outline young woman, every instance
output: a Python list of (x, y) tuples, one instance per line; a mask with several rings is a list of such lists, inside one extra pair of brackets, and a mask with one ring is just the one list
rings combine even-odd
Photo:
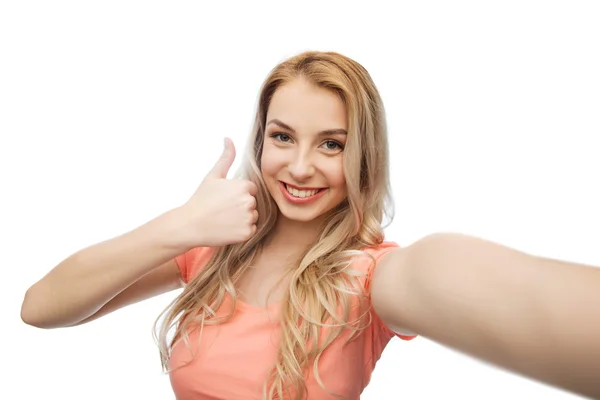
[(600, 397), (600, 269), (541, 258), (480, 239), (453, 233), (432, 234), (403, 249), (383, 237), (382, 225), (391, 219), (386, 121), (382, 100), (367, 71), (358, 63), (338, 53), (304, 52), (274, 67), (261, 89), (256, 119), (238, 179), (226, 179), (236, 153), (232, 142), (226, 138), (223, 154), (189, 201), (130, 232), (82, 250), (69, 257), (28, 290), (21, 310), (24, 322), (45, 329), (83, 324), (124, 306), (184, 286), (184, 290), (157, 320), (157, 341), (177, 399), (358, 399), (387, 343), (395, 335), (408, 341), (418, 334), (525, 376), (584, 395)]

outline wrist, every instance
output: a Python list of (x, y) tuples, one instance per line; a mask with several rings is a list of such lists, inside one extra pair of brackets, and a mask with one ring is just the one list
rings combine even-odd
[(188, 226), (190, 221), (184, 208), (178, 207), (162, 214), (156, 218), (151, 222), (149, 227), (153, 235), (157, 240), (160, 245), (175, 251), (179, 254), (181, 254), (197, 246), (187, 233), (189, 230)]

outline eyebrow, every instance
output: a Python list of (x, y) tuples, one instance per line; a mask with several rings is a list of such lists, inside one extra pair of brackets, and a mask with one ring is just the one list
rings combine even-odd
[[(343, 129), (328, 129), (330, 130), (326, 130), (319, 132), (318, 131), (318, 136), (324, 136), (338, 134), (342, 134), (347, 135), (347, 131)], [(277, 119), (271, 119), (267, 124), (267, 126), (272, 123), (277, 125), (295, 134), (296, 132), (295, 130), (288, 125)]]

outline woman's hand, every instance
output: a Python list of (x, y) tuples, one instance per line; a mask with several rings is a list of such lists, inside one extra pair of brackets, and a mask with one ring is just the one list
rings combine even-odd
[(258, 212), (256, 208), (256, 199), (257, 187), (252, 181), (237, 179), (227, 179), (227, 174), (235, 158), (235, 149), (233, 143), (229, 138), (225, 138), (225, 147), (221, 156), (212, 169), (205, 177), (193, 196), (179, 209), (181, 217), (185, 220), (182, 226), (185, 226), (182, 238), (189, 247), (208, 246), (220, 246), (247, 241), (256, 231), (256, 223), (258, 219)]

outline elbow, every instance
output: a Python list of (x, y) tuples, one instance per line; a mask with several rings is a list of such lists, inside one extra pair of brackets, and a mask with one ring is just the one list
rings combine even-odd
[(37, 320), (34, 312), (35, 308), (35, 304), (32, 304), (30, 290), (30, 288), (26, 293), (24, 299), (22, 303), (20, 315), (23, 322), (28, 325), (40, 328), (43, 328), (43, 324), (40, 324)]
[(88, 322), (95, 318), (90, 317), (77, 319), (62, 312), (54, 311), (48, 307), (49, 299), (47, 294), (39, 293), (40, 287), (34, 292), (35, 284), (25, 294), (20, 313), (21, 319), (24, 323), (30, 326), (46, 330), (60, 328), (74, 327)]
[(21, 311), (21, 320), (27, 325), (39, 328), (45, 329), (46, 327), (42, 324), (35, 320), (31, 315), (26, 312), (24, 308), (22, 308)]
[(43, 329), (50, 329), (55, 327), (44, 320), (40, 314), (39, 302), (36, 302), (32, 293), (31, 294), (32, 287), (26, 293), (22, 304), (20, 313), (21, 319), (25, 324), (38, 328)]

